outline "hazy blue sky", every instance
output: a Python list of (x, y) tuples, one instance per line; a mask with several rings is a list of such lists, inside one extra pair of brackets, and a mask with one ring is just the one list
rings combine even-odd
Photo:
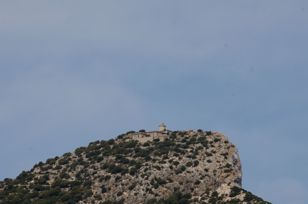
[(215, 130), (225, 133), (239, 149), (243, 167), (243, 187), (268, 200), (280, 204), (308, 204), (308, 135), (308, 93), (308, 0), (283, 0), (185, 1), (177, 0), (133, 1), (115, 0), (109, 1), (49, 0), (25, 1), (1, 0), (0, 5), (0, 179), (17, 176), (22, 170), (29, 169), (36, 163), (72, 150), (91, 141), (111, 138), (129, 130), (155, 129), (162, 120), (173, 130), (182, 129), (194, 129)]

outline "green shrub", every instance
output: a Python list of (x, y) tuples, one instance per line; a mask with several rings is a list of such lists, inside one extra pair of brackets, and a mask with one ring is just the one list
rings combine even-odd
[(191, 167), (192, 166), (192, 162), (187, 162), (186, 165), (186, 167)]
[(125, 133), (127, 134), (125, 135), (136, 133), (135, 131), (129, 131)]
[(215, 137), (214, 142), (219, 142), (221, 139), (220, 138), (216, 138)]
[(84, 147), (81, 147), (77, 148), (74, 152), (77, 156), (79, 156), (84, 152), (86, 148)]
[(106, 193), (107, 191), (107, 189), (104, 184), (103, 186), (102, 184), (101, 189), (101, 193)]
[(183, 165), (181, 166), (174, 171), (176, 172), (174, 173), (179, 174), (185, 171), (186, 169), (187, 168)]

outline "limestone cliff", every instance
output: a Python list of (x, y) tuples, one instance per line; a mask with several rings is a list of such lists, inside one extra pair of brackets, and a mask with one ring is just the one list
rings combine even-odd
[(223, 135), (217, 132), (205, 131), (167, 131), (147, 132), (143, 131), (137, 132), (129, 132), (109, 141), (98, 141), (90, 143), (88, 147), (80, 147), (71, 153), (67, 153), (60, 157), (49, 159), (36, 165), (29, 171), (23, 172), (15, 179), (6, 179), (0, 183), (0, 204), (9, 203), (127, 203), (137, 204), (144, 203), (268, 203), (241, 188), (242, 173), (240, 160), (236, 147)]

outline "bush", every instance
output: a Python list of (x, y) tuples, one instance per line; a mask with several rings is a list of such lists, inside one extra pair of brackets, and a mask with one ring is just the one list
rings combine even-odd
[(23, 172), (19, 174), (16, 178), (16, 180), (19, 180), (21, 182), (30, 181), (33, 177), (33, 175), (28, 172), (24, 171), (21, 171)]
[(63, 154), (63, 157), (68, 157), (72, 155), (70, 152), (66, 152), (68, 153)]
[(215, 137), (214, 142), (219, 142), (221, 139), (220, 138), (216, 138)]
[(55, 164), (56, 160), (56, 159), (49, 158), (51, 159), (47, 159), (46, 162), (47, 164), (51, 165)]
[(67, 158), (63, 158), (59, 160), (58, 163), (60, 165), (64, 165), (69, 163), (67, 162), (69, 162)]
[(161, 200), (157, 203), (162, 204), (188, 204), (190, 203), (189, 200), (191, 197), (191, 195), (189, 194), (183, 195), (182, 193), (178, 192), (174, 192), (173, 194), (169, 196), (166, 200)]
[(84, 147), (80, 147), (78, 148), (74, 151), (77, 156), (79, 156), (84, 152), (86, 148)]
[(177, 169), (176, 169), (175, 173), (178, 174), (179, 174), (185, 171), (186, 169), (186, 167), (182, 165), (183, 166), (181, 166)]
[(131, 141), (120, 143), (119, 145), (124, 148), (135, 148), (138, 143), (138, 141), (132, 140)]
[(234, 186), (234, 188), (233, 186), (230, 193), (230, 197), (234, 197), (240, 194), (241, 193), (241, 189), (238, 187)]
[(132, 190), (136, 187), (137, 183), (133, 183), (127, 188), (130, 190)]
[(128, 171), (127, 169), (122, 167), (123, 166), (114, 165), (110, 165), (108, 169), (109, 172), (113, 174), (121, 173), (124, 174), (128, 172)]
[(122, 135), (118, 135), (117, 138), (117, 139), (121, 139), (124, 138), (125, 134), (120, 134)]
[(129, 131), (125, 133), (127, 134), (125, 135), (136, 133), (135, 131)]
[(137, 168), (133, 167), (129, 169), (129, 174), (133, 176), (137, 173)]
[(199, 185), (201, 182), (202, 181), (199, 180), (195, 181), (195, 185)]
[(103, 185), (101, 187), (101, 193), (106, 193), (107, 192), (107, 188)]
[(191, 167), (192, 166), (192, 162), (187, 162), (186, 165), (186, 167)]
[(116, 161), (123, 164), (127, 164), (131, 161), (125, 157), (121, 155), (116, 155)]
[(199, 161), (197, 160), (195, 160), (193, 164), (194, 168), (195, 167), (199, 165)]
[(93, 151), (87, 152), (86, 154), (86, 158), (91, 158), (91, 159), (93, 158), (96, 159), (94, 158), (101, 154), (101, 152), (97, 150), (95, 150)]

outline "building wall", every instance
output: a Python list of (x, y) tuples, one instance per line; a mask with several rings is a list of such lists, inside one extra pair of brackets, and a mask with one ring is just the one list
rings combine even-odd
[(136, 140), (140, 142), (140, 143), (144, 143), (148, 141), (153, 141), (155, 139), (159, 139), (160, 141), (164, 141), (168, 136), (167, 132), (164, 132), (154, 131), (152, 132), (144, 132), (132, 133), (127, 136), (127, 139), (130, 140)]

